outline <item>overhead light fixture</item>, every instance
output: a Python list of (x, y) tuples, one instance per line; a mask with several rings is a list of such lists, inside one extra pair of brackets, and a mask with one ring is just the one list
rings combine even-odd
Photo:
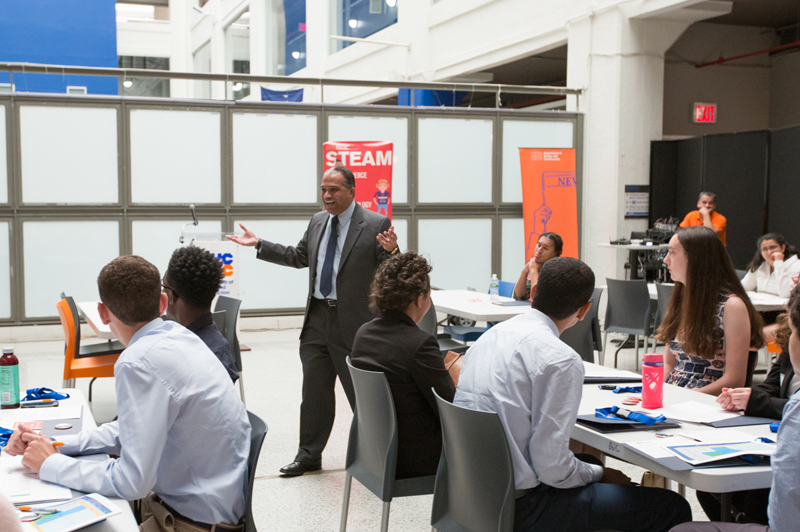
[(298, 51), (293, 51), (292, 54), (291, 54), (294, 59), (299, 59), (300, 57), (300, 52)]
[(132, 80), (124, 80), (123, 82), (123, 86), (126, 88), (131, 88), (133, 84)]
[(397, 0), (386, 0), (386, 3), (388, 7), (392, 8), (396, 6), (397, 2)]
[(236, 82), (232, 87), (233, 90), (235, 91), (239, 91), (242, 89), (242, 85), (243, 86), (241, 82)]
[(350, 28), (355, 29), (358, 25), (358, 20), (356, 19), (350, 19), (348, 23), (348, 24)]

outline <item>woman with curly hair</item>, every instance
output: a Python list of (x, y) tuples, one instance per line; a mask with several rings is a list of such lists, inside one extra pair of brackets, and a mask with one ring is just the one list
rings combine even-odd
[(431, 306), (429, 273), (431, 268), (425, 259), (411, 251), (391, 257), (384, 262), (377, 271), (370, 288), (370, 308), (378, 317), (360, 327), (356, 335), (351, 356), (353, 366), (364, 370), (384, 372), (389, 383), (396, 410), (398, 431), (398, 450), (396, 478), (406, 478), (436, 474), (442, 445), (438, 411), (431, 387), (445, 400), (453, 401), (455, 386), (445, 366), (436, 338), (420, 329), (418, 325)]
[(658, 331), (658, 338), (667, 345), (664, 366), (667, 383), (694, 389), (712, 395), (719, 395), (724, 388), (736, 388), (745, 385), (750, 350), (756, 350), (763, 345), (761, 331), (763, 323), (738, 279), (726, 249), (713, 230), (700, 226), (679, 229), (669, 242), (668, 254), (664, 261), (671, 273), (675, 286), (665, 317)]

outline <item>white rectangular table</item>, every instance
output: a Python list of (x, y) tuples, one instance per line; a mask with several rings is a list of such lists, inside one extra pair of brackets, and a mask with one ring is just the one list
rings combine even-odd
[[(752, 434), (753, 438), (765, 436), (775, 441), (776, 435), (770, 432), (768, 425), (755, 425), (730, 428), (714, 428), (706, 425), (682, 422), (682, 428), (653, 431), (640, 431), (604, 434), (577, 423), (572, 432), (572, 438), (585, 444), (596, 448), (613, 457), (647, 469), (686, 486), (702, 491), (723, 494), (722, 501), (723, 505), (730, 505), (730, 496), (724, 495), (736, 491), (771, 487), (772, 474), (770, 466), (728, 467), (679, 471), (672, 470), (650, 458), (625, 447), (625, 443), (649, 440), (657, 440), (655, 432), (674, 433), (684, 430), (699, 431), (736, 431)], [(628, 394), (616, 394), (607, 390), (602, 390), (595, 384), (584, 385), (579, 415), (594, 414), (596, 408), (603, 408), (615, 405), (637, 411), (644, 409), (636, 407), (624, 407), (621, 402)], [(715, 397), (696, 391), (664, 384), (664, 406), (676, 404), (691, 400), (710, 405), (716, 405)], [(595, 365), (584, 362), (587, 368)], [(728, 515), (723, 511), (723, 516)]]
[[(465, 290), (432, 290), (431, 297), (436, 310), (476, 321), (504, 321), (522, 313), (529, 309), (530, 305), (501, 306), (492, 303), (489, 294)], [(512, 298), (500, 297), (499, 301), (512, 301)]]
[(80, 314), (86, 321), (88, 325), (92, 328), (99, 338), (110, 340), (114, 340), (115, 338), (108, 325), (103, 324), (97, 308), (99, 302), (93, 301), (95, 302), (77, 302), (76, 305)]
[[(90, 526), (83, 529), (87, 532), (138, 532), (139, 528), (134, 517), (129, 503), (123, 499), (108, 497), (109, 501), (121, 510), (121, 513), (102, 522)], [(70, 398), (65, 400), (61, 400), (60, 404), (64, 406), (69, 406), (77, 404), (82, 405), (82, 429), (87, 430), (97, 426), (87, 402), (81, 390), (77, 389), (57, 390), (60, 392), (65, 392), (70, 394)], [(89, 459), (96, 458), (103, 455), (86, 456)], [(73, 490), (73, 494), (80, 494), (82, 493)], [(54, 410), (49, 408), (41, 410)]]

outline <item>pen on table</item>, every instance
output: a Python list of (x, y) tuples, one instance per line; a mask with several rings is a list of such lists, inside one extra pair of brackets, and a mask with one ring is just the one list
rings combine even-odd
[(678, 436), (682, 437), (686, 439), (692, 440), (696, 442), (702, 442), (702, 440), (698, 439), (679, 433), (675, 433), (676, 436)]
[(18, 506), (17, 509), (21, 511), (29, 512), (48, 513), (56, 513), (60, 511), (60, 508), (37, 506)]
[(64, 442), (52, 442), (52, 445), (55, 447), (59, 447), (64, 445)]

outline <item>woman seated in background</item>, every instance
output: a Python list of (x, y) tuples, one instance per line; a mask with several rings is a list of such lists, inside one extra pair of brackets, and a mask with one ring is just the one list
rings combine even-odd
[(417, 324), (421, 321), (431, 306), (429, 273), (431, 269), (426, 260), (415, 253), (409, 252), (391, 257), (380, 266), (370, 288), (370, 308), (378, 317), (363, 325), (356, 334), (351, 356), (353, 366), (360, 369), (384, 372), (389, 383), (396, 411), (398, 431), (398, 452), (395, 478), (406, 478), (436, 474), (442, 446), (442, 439), (437, 407), (432, 388), (445, 400), (453, 401), (455, 386), (445, 366), (436, 338), (418, 328)]
[(515, 285), (513, 292), (513, 298), (519, 300), (532, 300), (541, 267), (547, 261), (562, 254), (563, 244), (562, 239), (557, 233), (547, 232), (542, 234), (537, 242), (533, 255), (524, 267), (518, 280)]
[(797, 251), (794, 246), (788, 244), (782, 235), (775, 233), (768, 233), (758, 239), (756, 254), (747, 267), (747, 272), (742, 281), (745, 290), (763, 292), (777, 295), (781, 297), (789, 297), (792, 285), (792, 277), (800, 273), (800, 260), (797, 255)]
[[(788, 298), (794, 283), (792, 278), (800, 272), (800, 264), (795, 247), (788, 244), (782, 235), (775, 233), (769, 233), (759, 238), (757, 242), (757, 250), (754, 257), (747, 267), (747, 272), (741, 283), (747, 291), (755, 290)], [(765, 342), (775, 341), (775, 335), (778, 328), (775, 322), (780, 311), (760, 312), (766, 326), (763, 331)]]
[(736, 274), (726, 249), (713, 230), (702, 226), (679, 229), (669, 242), (668, 254), (664, 261), (668, 267), (675, 285), (668, 309), (656, 336), (667, 345), (664, 364), (665, 382), (718, 396), (724, 388), (744, 387), (747, 375), (749, 351), (759, 349), (763, 344), (761, 333), (762, 321), (752, 304)]

